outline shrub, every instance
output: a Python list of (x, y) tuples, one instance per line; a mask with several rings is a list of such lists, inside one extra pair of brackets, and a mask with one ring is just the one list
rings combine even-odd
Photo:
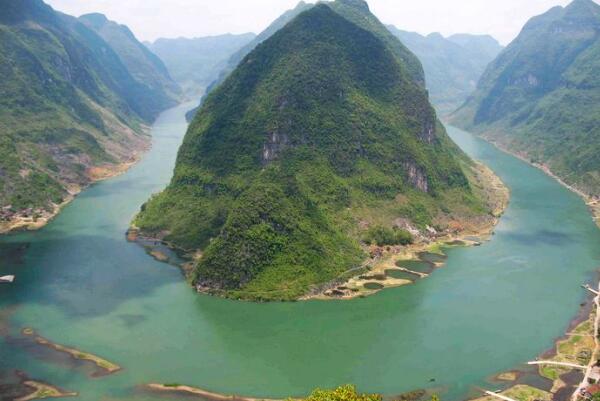
[(413, 244), (413, 238), (411, 233), (405, 230), (396, 228), (391, 228), (380, 226), (376, 226), (369, 229), (363, 238), (363, 241), (368, 244), (375, 244), (379, 246), (404, 245)]

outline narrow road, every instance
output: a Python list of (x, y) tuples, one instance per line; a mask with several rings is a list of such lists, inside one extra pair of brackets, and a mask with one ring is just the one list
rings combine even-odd
[(564, 362), (550, 361), (532, 361), (527, 363), (529, 364), (527, 365), (552, 365), (566, 367), (585, 370), (588, 368), (585, 366), (579, 365), (571, 363)]
[(486, 395), (500, 399), (504, 401), (517, 401), (513, 399), (502, 395), (500, 394), (489, 391), (485, 391), (485, 393)]

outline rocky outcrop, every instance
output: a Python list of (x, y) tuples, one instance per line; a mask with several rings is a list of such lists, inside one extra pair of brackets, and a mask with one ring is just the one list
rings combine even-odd
[(429, 190), (429, 184), (428, 179), (423, 170), (413, 162), (405, 162), (404, 165), (407, 175), (408, 180), (411, 185), (421, 191), (427, 193)]
[(428, 144), (432, 144), (435, 140), (436, 136), (435, 122), (428, 121), (423, 125), (423, 129), (419, 137), (422, 141)]
[(267, 134), (267, 140), (263, 147), (263, 152), (262, 159), (263, 165), (273, 161), (277, 159), (283, 150), (289, 146), (289, 139), (287, 134), (281, 134), (277, 132), (272, 132)]

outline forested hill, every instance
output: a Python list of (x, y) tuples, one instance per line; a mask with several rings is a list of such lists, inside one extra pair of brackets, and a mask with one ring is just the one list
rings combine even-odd
[[(343, 1), (334, 1), (329, 4), (332, 9), (341, 15), (366, 29), (370, 29), (389, 46), (394, 47), (396, 55), (403, 58), (414, 79), (420, 82), (424, 85), (425, 79), (420, 61), (399, 41), (394, 39), (393, 35), (379, 22), (375, 16), (370, 13), (366, 15), (356, 10), (361, 10), (368, 9), (368, 5), (362, 0), (347, 0)], [(287, 11), (274, 21), (252, 41), (230, 57), (229, 61), (218, 77), (207, 89), (205, 96), (225, 80), (229, 75), (238, 65), (248, 53), (252, 51), (255, 47), (273, 35), (301, 13), (308, 10), (315, 5), (301, 1), (295, 8)], [(190, 122), (192, 119), (198, 109), (198, 107), (188, 113), (187, 117)]]
[(162, 108), (173, 103), (157, 101), (154, 91), (136, 79), (119, 56), (105, 40), (77, 19), (57, 12), (40, 0), (5, 0), (0, 3), (0, 135), (0, 232), (17, 219), (24, 217), (36, 218), (54, 210), (56, 204), (67, 198), (69, 191), (75, 191), (99, 176), (108, 174), (122, 163), (132, 161), (149, 144), (149, 138), (143, 134), (142, 124), (152, 122)]
[(592, 0), (576, 0), (566, 7), (555, 7), (544, 14), (531, 19), (525, 26), (518, 37), (492, 62), (479, 82), (477, 90), (465, 104), (453, 116), (454, 123), (478, 132), (536, 163), (544, 164), (568, 183), (592, 195), (600, 195), (600, 6)]
[(191, 277), (199, 290), (246, 299), (294, 299), (308, 292), (312, 286), (335, 278), (347, 270), (360, 266), (366, 256), (361, 241), (371, 228), (390, 232), (390, 241), (409, 241), (411, 236), (392, 228), (397, 217), (407, 219), (419, 227), (438, 224), (451, 214), (472, 215), (489, 213), (473, 193), (465, 172), (472, 164), (448, 138), (428, 100), (421, 63), (370, 12), (365, 1), (339, 0), (314, 6), (299, 15), (248, 54), (222, 84), (209, 94), (190, 127), (180, 150), (174, 175), (168, 188), (145, 204), (134, 222), (143, 235), (161, 238), (185, 250), (202, 250)]
[[(300, 0), (295, 8), (287, 11), (275, 20), (263, 31), (247, 44), (232, 54), (222, 66), (220, 66), (220, 70), (216, 77), (209, 83), (203, 96), (200, 100), (202, 102), (208, 93), (209, 93), (224, 81), (238, 65), (246, 55), (250, 53), (255, 47), (270, 37), (283, 27), (294, 18), (302, 12), (307, 10), (314, 5)], [(188, 121), (192, 120), (199, 108), (200, 107), (196, 107), (187, 114)]]
[(128, 27), (109, 20), (102, 14), (95, 13), (81, 16), (79, 20), (103, 38), (117, 54), (134, 79), (147, 87), (156, 104), (157, 113), (176, 104), (181, 94), (181, 90), (178, 85), (171, 77), (167, 69), (159, 57), (154, 54), (140, 42), (136, 38)]
[(450, 36), (446, 38), (437, 32), (424, 36), (417, 33), (399, 30), (393, 26), (388, 26), (391, 32), (419, 58), (423, 65), (425, 72), (427, 86), (430, 92), (432, 102), (440, 114), (445, 115), (454, 111), (465, 102), (468, 97), (476, 88), (477, 83), (488, 65), (501, 51), (502, 47), (495, 39), (488, 35), (479, 35), (459, 34)]

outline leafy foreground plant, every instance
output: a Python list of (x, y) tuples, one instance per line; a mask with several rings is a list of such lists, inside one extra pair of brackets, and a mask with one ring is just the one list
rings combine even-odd
[[(303, 401), (382, 401), (382, 396), (378, 394), (362, 394), (358, 393), (355, 386), (351, 385), (344, 385), (346, 386), (341, 386), (333, 390), (325, 390), (317, 389), (308, 397)], [(291, 397), (288, 401), (292, 401)]]
[[(379, 394), (364, 394), (358, 393), (355, 386), (351, 385), (344, 385), (332, 390), (325, 390), (317, 389), (308, 397), (304, 399), (295, 401), (382, 401), (383, 397)], [(434, 394), (431, 399), (431, 401), (440, 401), (439, 397)], [(291, 397), (288, 401), (294, 401)]]

